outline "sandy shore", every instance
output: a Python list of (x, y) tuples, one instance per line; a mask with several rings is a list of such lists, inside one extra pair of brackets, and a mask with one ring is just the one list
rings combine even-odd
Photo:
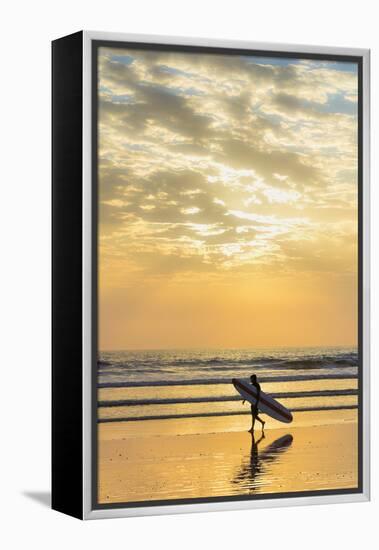
[(254, 439), (245, 431), (247, 419), (243, 417), (229, 420), (226, 431), (225, 419), (212, 419), (199, 422), (177, 421), (155, 421), (99, 424), (99, 503), (108, 503), (221, 496), (352, 488), (357, 487), (357, 427), (355, 411), (344, 411), (339, 415), (333, 415), (333, 424), (329, 415), (304, 413), (298, 414), (294, 423), (283, 428), (283, 424), (272, 424), (273, 429), (267, 429), (264, 438), (257, 432)]

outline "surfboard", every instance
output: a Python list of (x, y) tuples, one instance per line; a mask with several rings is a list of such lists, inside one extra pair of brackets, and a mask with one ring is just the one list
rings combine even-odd
[[(290, 411), (276, 400), (269, 395), (261, 391), (259, 400), (258, 409), (262, 412), (281, 422), (288, 423), (292, 422), (293, 417)], [(232, 381), (233, 385), (243, 398), (245, 400), (249, 402), (253, 405), (256, 405), (257, 399), (257, 391), (255, 387), (242, 379), (237, 379), (233, 378)]]

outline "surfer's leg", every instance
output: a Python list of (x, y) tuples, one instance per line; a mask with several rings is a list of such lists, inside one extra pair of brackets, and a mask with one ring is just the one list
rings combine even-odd
[(249, 432), (253, 433), (254, 431), (255, 420), (257, 415), (256, 414), (256, 410), (255, 406), (252, 405), (251, 407), (252, 423), (251, 430), (250, 428)]
[(262, 432), (261, 436), (255, 443), (255, 444), (258, 449), (258, 445), (262, 440), (263, 439), (265, 438), (265, 435), (263, 431)]
[(257, 414), (256, 419), (261, 423), (262, 427), (262, 432), (263, 434), (264, 430), (265, 421), (263, 421)]

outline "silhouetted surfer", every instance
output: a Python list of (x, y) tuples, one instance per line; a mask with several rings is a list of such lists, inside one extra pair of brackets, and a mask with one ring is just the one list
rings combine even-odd
[(251, 406), (252, 422), (252, 426), (250, 430), (249, 430), (252, 434), (254, 431), (255, 420), (257, 420), (261, 423), (262, 427), (262, 434), (264, 430), (265, 421), (262, 420), (258, 415), (258, 409), (261, 390), (260, 384), (259, 384), (257, 380), (257, 377), (254, 373), (250, 378), (251, 383), (256, 389), (257, 393), (256, 404)]

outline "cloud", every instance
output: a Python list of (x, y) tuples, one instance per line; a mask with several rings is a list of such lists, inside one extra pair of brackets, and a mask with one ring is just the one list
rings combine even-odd
[(153, 277), (160, 273), (216, 273), (261, 269), (263, 265), (289, 270), (325, 270), (328, 256), (335, 258), (329, 265), (334, 270), (347, 266), (354, 256), (354, 250), (344, 244), (355, 239), (357, 170), (357, 73), (352, 66), (347, 70), (331, 62), (284, 60), (280, 63), (253, 57), (99, 48), (99, 180), (100, 254), (105, 266), (116, 265), (127, 274), (133, 272)]

